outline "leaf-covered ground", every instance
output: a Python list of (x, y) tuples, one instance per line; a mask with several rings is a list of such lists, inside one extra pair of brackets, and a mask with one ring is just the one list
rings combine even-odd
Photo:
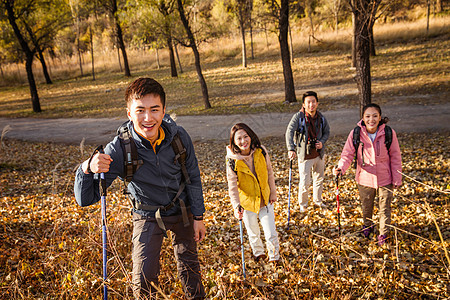
[[(225, 143), (216, 142), (195, 144), (202, 173), (206, 209), (207, 239), (199, 245), (203, 279), (209, 299), (441, 299), (450, 297), (450, 275), (448, 251), (450, 235), (449, 202), (449, 168), (450, 162), (448, 133), (441, 134), (400, 134), (404, 172), (409, 178), (404, 178), (404, 185), (395, 194), (389, 247), (379, 248), (374, 240), (370, 241), (360, 237), (362, 214), (352, 173), (346, 175), (340, 183), (341, 237), (338, 232), (335, 187), (331, 171), (342, 149), (344, 137), (330, 140), (324, 191), (325, 209), (311, 208), (304, 214), (298, 213), (296, 165), (294, 171), (291, 199), (291, 228), (287, 231), (288, 165), (284, 143), (281, 138), (262, 140), (270, 151), (274, 166), (279, 199), (275, 206), (282, 258), (279, 266), (254, 262), (245, 236), (245, 253), (247, 280), (242, 280), (241, 258), (238, 222), (233, 217), (228, 197), (224, 163)], [(100, 204), (82, 209), (76, 204), (73, 195), (73, 171), (77, 164), (88, 157), (93, 146), (80, 147), (43, 143), (31, 143), (5, 140), (0, 151), (0, 299), (98, 299), (102, 298), (102, 273)], [(117, 181), (109, 190), (108, 201), (109, 259), (108, 264), (110, 297), (114, 299), (131, 299), (131, 222), (129, 204), (121, 192), (122, 185)], [(166, 238), (161, 256), (161, 288), (168, 299), (181, 299), (183, 294), (177, 275), (170, 241)]]

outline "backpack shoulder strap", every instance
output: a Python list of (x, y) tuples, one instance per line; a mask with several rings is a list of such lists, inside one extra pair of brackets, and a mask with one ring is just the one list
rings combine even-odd
[(128, 183), (133, 179), (134, 174), (144, 162), (140, 159), (139, 159), (135, 142), (131, 135), (127, 125), (129, 121), (127, 121), (118, 128), (117, 133), (118, 134), (124, 157), (124, 173), (122, 177), (125, 182)]
[(299, 118), (298, 131), (302, 133), (305, 131), (306, 124), (305, 115), (303, 112), (300, 112)]
[(357, 162), (357, 158), (358, 150), (360, 143), (360, 132), (361, 128), (360, 126), (356, 126), (353, 131), (353, 136), (352, 140), (355, 151), (355, 155), (354, 166), (356, 169)]
[(174, 136), (172, 141), (171, 143), (173, 150), (175, 154), (174, 165), (178, 159), (178, 161), (181, 167), (182, 172), (184, 180), (185, 180), (186, 184), (190, 184), (191, 183), (189, 175), (187, 171), (186, 164), (186, 159), (187, 151), (180, 137), (178, 131)]
[(385, 144), (388, 151), (389, 151), (390, 147), (392, 143), (392, 128), (386, 125), (385, 126)]
[(236, 163), (234, 159), (230, 158), (228, 158), (227, 161), (228, 166), (237, 174), (237, 170), (235, 168)]
[(361, 127), (357, 126), (356, 126), (353, 131), (353, 140), (352, 138), (354, 148), (356, 152), (359, 146), (360, 140), (360, 133)]

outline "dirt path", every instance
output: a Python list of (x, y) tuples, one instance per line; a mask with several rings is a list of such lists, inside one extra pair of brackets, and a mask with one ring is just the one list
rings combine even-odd
[[(46, 119), (26, 118), (16, 119), (0, 118), (0, 130), (8, 125), (12, 128), (5, 136), (9, 138), (31, 141), (77, 144), (84, 138), (86, 143), (95, 144), (105, 144), (113, 138), (116, 130), (126, 119)], [(263, 114), (253, 114), (201, 116), (178, 116), (176, 122), (187, 130), (194, 141), (204, 141), (208, 140), (225, 141), (229, 138), (229, 130), (234, 123), (245, 122), (261, 137), (283, 136), (287, 125), (292, 117), (292, 113), (265, 113)], [(450, 103), (426, 106), (420, 105), (383, 106), (383, 116), (390, 117), (390, 125), (398, 132), (417, 132), (440, 131), (445, 132), (450, 131)], [(331, 125), (331, 136), (347, 135), (357, 122), (359, 113), (357, 109), (340, 109), (323, 113)]]

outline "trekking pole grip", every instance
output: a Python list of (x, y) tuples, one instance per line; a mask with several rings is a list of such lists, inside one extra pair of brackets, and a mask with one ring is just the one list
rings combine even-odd
[[(100, 195), (102, 196), (106, 196), (107, 194), (107, 192), (106, 181), (104, 177), (104, 172), (100, 173), (100, 189), (101, 187)], [(94, 153), (98, 152), (99, 153), (104, 154), (103, 145), (99, 145), (95, 150)]]

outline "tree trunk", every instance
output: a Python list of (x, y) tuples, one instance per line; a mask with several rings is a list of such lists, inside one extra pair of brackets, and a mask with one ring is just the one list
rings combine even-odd
[(114, 0), (112, 2), (112, 15), (114, 19), (116, 32), (117, 39), (118, 45), (122, 53), (124, 65), (125, 76), (129, 77), (132, 75), (131, 74), (128, 62), (125, 44), (123, 38), (123, 33), (120, 24), (119, 19), (117, 14), (118, 10), (117, 6), (117, 2), (118, 1)]
[(251, 44), (250, 42), (251, 48), (251, 58), (253, 61), (254, 57), (254, 50), (253, 33), (253, 29), (251, 16), (250, 14), (249, 27), (250, 34)]
[(288, 26), (289, 32), (288, 30), (289, 36), (290, 44), (289, 42), (290, 50), (290, 58), (292, 63), (294, 63), (293, 45), (293, 43), (291, 29), (290, 25)]
[(337, 36), (338, 33), (338, 13), (336, 10), (335, 15), (335, 32)]
[(177, 60), (180, 71), (180, 73), (183, 73), (183, 71), (181, 63), (178, 52), (177, 48), (177, 44), (175, 44), (174, 47), (175, 53)]
[(436, 12), (439, 13), (443, 11), (443, 9), (442, 0), (436, 0)]
[(132, 75), (131, 74), (128, 62), (126, 50), (123, 38), (122, 29), (117, 19), (116, 23), (116, 27), (118, 42), (120, 48), (122, 53), (123, 60), (124, 66), (125, 76), (129, 77)]
[[(352, 67), (355, 68), (356, 68), (356, 40), (357, 30), (356, 25), (355, 12), (353, 12), (352, 15), (352, 47), (351, 51), (352, 63)], [(355, 6), (357, 0), (351, 0), (353, 6)]]
[(25, 66), (26, 67), (27, 77), (29, 84), (30, 91), (33, 110), (35, 112), (40, 112), (42, 111), (40, 105), (40, 103), (38, 95), (37, 88), (34, 77), (32, 68), (34, 55), (29, 56), (28, 54), (27, 56)]
[(376, 50), (375, 45), (374, 36), (373, 32), (374, 22), (370, 22), (369, 31), (369, 40), (370, 52), (370, 56), (375, 57), (376, 55)]
[(89, 27), (90, 31), (90, 37), (91, 55), (91, 62), (92, 76), (92, 80), (95, 81), (95, 79), (94, 56), (93, 38), (92, 27)]
[(117, 40), (116, 38), (116, 44), (117, 54), (119, 66), (120, 72), (122, 72), (123, 71), (121, 61), (120, 55), (120, 51)]
[(176, 77), (178, 76), (177, 71), (175, 60), (174, 52), (173, 48), (172, 37), (170, 36), (168, 36), (166, 40), (167, 45), (169, 52), (170, 63), (171, 73), (171, 77)]
[(83, 72), (82, 61), (80, 47), (80, 42), (78, 36), (77, 39), (77, 51), (79, 63), (80, 72), (80, 76), (83, 77)]
[(45, 60), (43, 53), (43, 51), (39, 48), (37, 48), (38, 56), (39, 61), (41, 62), (42, 68), (43, 73), (47, 84), (52, 84), (52, 81), (48, 72), (47, 66)]
[(9, 1), (4, 2), (6, 8), (8, 20), (13, 29), (16, 36), (22, 49), (26, 56), (26, 65), (27, 77), (29, 85), (32, 104), (33, 112), (41, 112), (40, 102), (34, 77), (32, 68), (33, 64), (34, 52), (30, 48), (28, 44), (25, 40), (16, 22), (16, 18), (14, 12), (13, 3), (15, 2)]
[(370, 15), (368, 15), (369, 9), (369, 1), (357, 1), (353, 11), (355, 15), (356, 39), (356, 81), (359, 93), (360, 110), (360, 114), (362, 118), (362, 108), (371, 102), (371, 80), (370, 57), (370, 38), (369, 34), (370, 28)]
[(242, 20), (239, 21), (240, 23), (241, 38), (242, 44), (242, 65), (245, 69), (247, 66), (246, 47), (245, 35), (245, 32), (244, 21)]
[(160, 69), (161, 67), (159, 57), (159, 51), (157, 47), (155, 50), (155, 52), (157, 65), (157, 69)]
[(189, 23), (187, 19), (185, 14), (183, 5), (181, 0), (177, 0), (179, 14), (182, 22), (187, 34), (188, 38), (190, 42), (190, 46), (192, 49), (194, 54), (195, 62), (196, 69), (199, 80), (201, 86), (205, 109), (210, 109), (211, 105), (209, 101), (209, 97), (207, 85), (202, 72), (200, 60), (200, 57), (195, 40), (195, 38), (190, 28)]
[(430, 0), (427, 0), (426, 18), (426, 32), (428, 36), (429, 33), (429, 27), (430, 11)]
[(339, 14), (341, 6), (341, 0), (335, 0), (335, 31), (336, 35), (338, 34), (338, 30)]
[(281, 0), (280, 14), (279, 21), (279, 36), (280, 50), (282, 62), (284, 79), (285, 85), (285, 102), (289, 103), (296, 102), (295, 90), (290, 60), (290, 56), (288, 42), (289, 13), (289, 0)]

